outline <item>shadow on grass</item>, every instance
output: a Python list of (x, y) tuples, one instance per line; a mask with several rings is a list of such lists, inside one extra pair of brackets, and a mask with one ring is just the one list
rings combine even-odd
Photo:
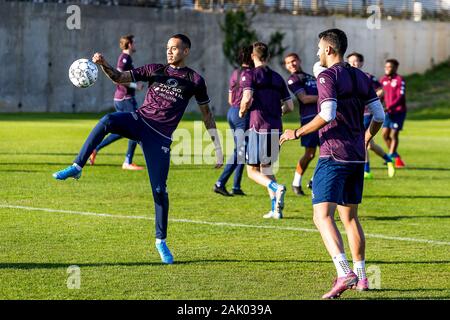
[[(28, 165), (37, 166), (44, 166), (42, 165), (49, 166), (61, 166), (66, 167), (70, 165), (70, 161), (68, 162), (20, 162), (16, 163), (12, 162), (6, 162), (0, 163), (0, 167), (3, 166), (24, 166)], [(119, 163), (111, 164), (95, 164), (95, 167), (121, 167), (121, 162), (117, 162)], [(91, 167), (88, 165), (86, 165), (86, 167)], [(2, 170), (5, 171), (10, 171), (8, 170)]]
[(398, 199), (450, 199), (450, 195), (401, 195), (364, 195), (363, 198), (379, 198)]
[[(23, 263), (25, 262), (17, 263), (0, 263), (0, 269), (20, 269), (24, 270), (35, 269), (50, 269), (67, 268), (72, 265), (80, 267), (127, 267), (164, 266), (161, 262), (149, 261), (143, 261), (141, 262), (120, 262), (76, 263)], [(285, 263), (297, 263), (302, 264), (306, 263), (317, 264), (330, 264), (331, 262), (327, 260), (275, 260), (271, 259), (267, 260), (258, 259), (254, 260), (226, 259), (206, 259), (204, 260), (185, 260), (175, 261), (174, 265), (185, 265), (208, 264), (241, 263), (262, 263), (269, 264), (276, 263), (274, 264)], [(392, 264), (396, 265), (401, 264), (450, 264), (450, 261), (368, 261), (369, 264)], [(166, 266), (170, 268), (172, 266)]]
[(428, 219), (426, 218), (433, 219), (437, 218), (440, 219), (449, 219), (450, 215), (431, 215), (411, 216), (369, 216), (363, 215), (359, 218), (362, 220), (366, 220), (387, 221), (391, 221), (407, 219)]

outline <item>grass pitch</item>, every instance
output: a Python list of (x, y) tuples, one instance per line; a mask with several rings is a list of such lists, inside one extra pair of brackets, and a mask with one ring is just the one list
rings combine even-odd
[[(244, 197), (225, 198), (212, 192), (212, 186), (221, 172), (208, 165), (172, 165), (168, 182), (170, 201), (169, 244), (177, 263), (170, 266), (161, 264), (154, 245), (154, 229), (152, 197), (146, 172), (127, 172), (120, 169), (126, 149), (126, 141), (122, 140), (102, 150), (94, 167), (86, 167), (80, 180), (56, 181), (51, 177), (52, 173), (70, 164), (99, 115), (37, 115), (17, 114), (0, 116), (0, 299), (317, 299), (330, 288), (335, 269), (312, 222), (312, 209), (309, 189), (307, 197), (297, 197), (289, 190), (286, 197), (285, 219), (278, 221), (261, 219), (270, 206), (265, 189), (252, 182), (244, 175), (243, 188), (248, 195)], [(367, 236), (367, 266), (380, 271), (381, 288), (366, 293), (346, 292), (341, 299), (450, 299), (450, 122), (448, 118), (439, 120), (407, 120), (401, 139), (400, 152), (408, 167), (399, 171), (394, 179), (388, 179), (382, 160), (371, 154), (374, 180), (365, 182), (364, 200), (360, 208), (361, 220)], [(297, 141), (283, 145), (278, 180), (290, 185), (297, 160), (302, 152)], [(79, 265), (81, 272), (80, 289), (67, 289), (68, 269), (71, 265)], [(191, 130), (194, 124), (188, 117), (179, 126)], [(135, 159), (138, 164), (145, 164), (139, 149)], [(315, 159), (303, 183), (312, 175)], [(104, 216), (79, 214), (85, 212), (109, 214)], [(294, 119), (284, 125), (291, 128), (297, 125)], [(222, 119), (218, 124), (223, 130), (228, 126)], [(55, 211), (29, 210), (44, 207)]]

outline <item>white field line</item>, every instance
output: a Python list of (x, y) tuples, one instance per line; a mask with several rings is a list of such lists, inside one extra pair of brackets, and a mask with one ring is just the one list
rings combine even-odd
[[(53, 213), (60, 213), (80, 215), (121, 219), (154, 220), (152, 217), (128, 215), (120, 215), (104, 213), (99, 213), (79, 211), (65, 210), (45, 208), (0, 204), (0, 208), (15, 209), (29, 211), (37, 211)], [(223, 222), (215, 222), (184, 219), (169, 219), (169, 221), (174, 222), (209, 225), (215, 226), (244, 228), (265, 229), (286, 230), (291, 231), (312, 232), (317, 233), (318, 231), (314, 229), (295, 227), (271, 226), (254, 225), (246, 224)], [(375, 238), (387, 240), (411, 242), (450, 246), (450, 242), (404, 237), (388, 236), (380, 234), (369, 234), (365, 233), (366, 238)]]

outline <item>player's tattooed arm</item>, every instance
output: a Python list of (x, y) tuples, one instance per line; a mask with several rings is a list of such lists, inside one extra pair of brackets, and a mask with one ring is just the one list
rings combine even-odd
[(210, 135), (215, 147), (216, 159), (216, 168), (222, 167), (223, 163), (223, 154), (219, 136), (218, 133), (214, 116), (211, 111), (208, 104), (199, 105), (200, 110), (202, 114), (203, 121), (207, 130)]
[(128, 71), (122, 72), (112, 67), (106, 60), (101, 53), (95, 53), (92, 59), (93, 62), (101, 66), (101, 67), (103, 71), (113, 82), (118, 83), (124, 84), (125, 83), (129, 83), (133, 81), (131, 74), (132, 73)]

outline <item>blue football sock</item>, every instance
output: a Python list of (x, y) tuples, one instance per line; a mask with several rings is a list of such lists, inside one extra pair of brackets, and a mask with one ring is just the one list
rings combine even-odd
[(274, 198), (271, 198), (271, 211), (274, 212), (275, 208), (276, 200), (275, 196)]
[(279, 186), (275, 181), (270, 181), (270, 182), (267, 187), (271, 190), (271, 191), (276, 192)]
[(370, 172), (370, 164), (368, 160), (366, 163), (365, 161), (364, 171), (366, 172)]
[(383, 159), (387, 162), (392, 162), (392, 158), (388, 155), (386, 153), (383, 157)]

